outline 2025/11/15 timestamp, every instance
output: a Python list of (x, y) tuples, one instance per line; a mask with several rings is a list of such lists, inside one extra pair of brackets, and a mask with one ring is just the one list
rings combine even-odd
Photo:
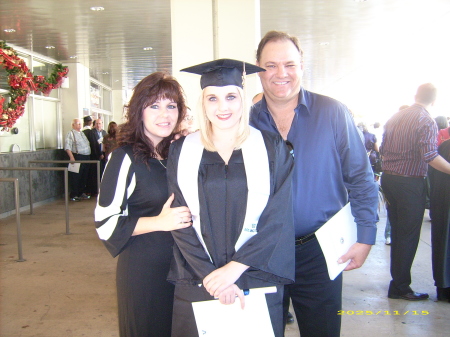
[(359, 310), (355, 311), (351, 310), (344, 311), (346, 310), (339, 310), (336, 315), (363, 315), (367, 316), (374, 315), (393, 316), (408, 315), (429, 315), (429, 312), (425, 310), (419, 311), (397, 311), (381, 310), (377, 311), (363, 310)]

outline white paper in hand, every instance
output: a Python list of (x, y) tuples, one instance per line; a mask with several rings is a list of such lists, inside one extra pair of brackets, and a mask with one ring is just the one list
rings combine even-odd
[(82, 164), (78, 163), (69, 163), (68, 166), (68, 171), (76, 173), (79, 173), (80, 165)]
[(357, 237), (357, 226), (351, 213), (350, 202), (323, 225), (315, 234), (320, 245), (326, 261), (330, 279), (333, 280), (341, 273), (350, 262), (350, 260), (345, 263), (340, 264), (336, 261), (348, 251), (351, 246), (356, 243)]
[(234, 304), (230, 305), (221, 304), (219, 300), (204, 301), (192, 303), (198, 331), (200, 337), (247, 337), (251, 336), (266, 337), (274, 337), (274, 334), (264, 292), (252, 291), (255, 289), (250, 289), (249, 295), (245, 296), (245, 308), (241, 309), (240, 299), (237, 298)]

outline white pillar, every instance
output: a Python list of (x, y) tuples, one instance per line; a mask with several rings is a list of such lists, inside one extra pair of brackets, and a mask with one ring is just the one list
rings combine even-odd
[(69, 88), (61, 89), (62, 115), (63, 142), (65, 136), (71, 129), (71, 123), (74, 118), (83, 118), (83, 108), (90, 108), (90, 81), (89, 68), (79, 63), (68, 63), (69, 71), (68, 76), (70, 79), (70, 83)]
[[(256, 49), (260, 39), (260, 13), (259, 0), (171, 0), (172, 53), (173, 74), (184, 88), (188, 101), (188, 105), (191, 109), (195, 109), (200, 95), (200, 80), (198, 75), (178, 72), (183, 68), (220, 58), (232, 58), (255, 64)], [(257, 93), (262, 91), (257, 75), (253, 75), (247, 78), (246, 92), (248, 102)]]

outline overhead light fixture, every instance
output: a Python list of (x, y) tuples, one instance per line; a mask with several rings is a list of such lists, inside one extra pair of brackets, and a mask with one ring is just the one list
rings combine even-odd
[(45, 46), (46, 49), (55, 49), (55, 46), (49, 45)]
[(365, 2), (368, 0), (354, 0), (354, 2)]
[(78, 57), (75, 55), (73, 55), (68, 58), (72, 59), (76, 59)]
[(17, 31), (14, 29), (4, 29), (4, 32), (8, 33), (12, 33)]
[(320, 42), (319, 44), (322, 46), (326, 46), (329, 45), (329, 42)]
[(108, 75), (110, 73), (108, 72), (102, 72), (103, 75)]
[(96, 6), (89, 8), (93, 11), (104, 11), (105, 8), (100, 6)]
[(153, 48), (151, 47), (144, 47), (143, 50), (148, 51), (153, 50)]

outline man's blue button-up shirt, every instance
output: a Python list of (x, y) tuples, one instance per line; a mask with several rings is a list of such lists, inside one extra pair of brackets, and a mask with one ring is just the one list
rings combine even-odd
[[(296, 238), (314, 232), (350, 201), (353, 215), (357, 224), (357, 242), (374, 245), (376, 234), (376, 217), (378, 201), (378, 186), (374, 181), (373, 173), (365, 149), (353, 120), (346, 106), (338, 101), (329, 97), (310, 92), (302, 88), (299, 94), (299, 100), (287, 139), (292, 144), (295, 164), (293, 174), (293, 185), (294, 219)], [(266, 130), (279, 133), (264, 98), (251, 108), (250, 124), (259, 129)]]

